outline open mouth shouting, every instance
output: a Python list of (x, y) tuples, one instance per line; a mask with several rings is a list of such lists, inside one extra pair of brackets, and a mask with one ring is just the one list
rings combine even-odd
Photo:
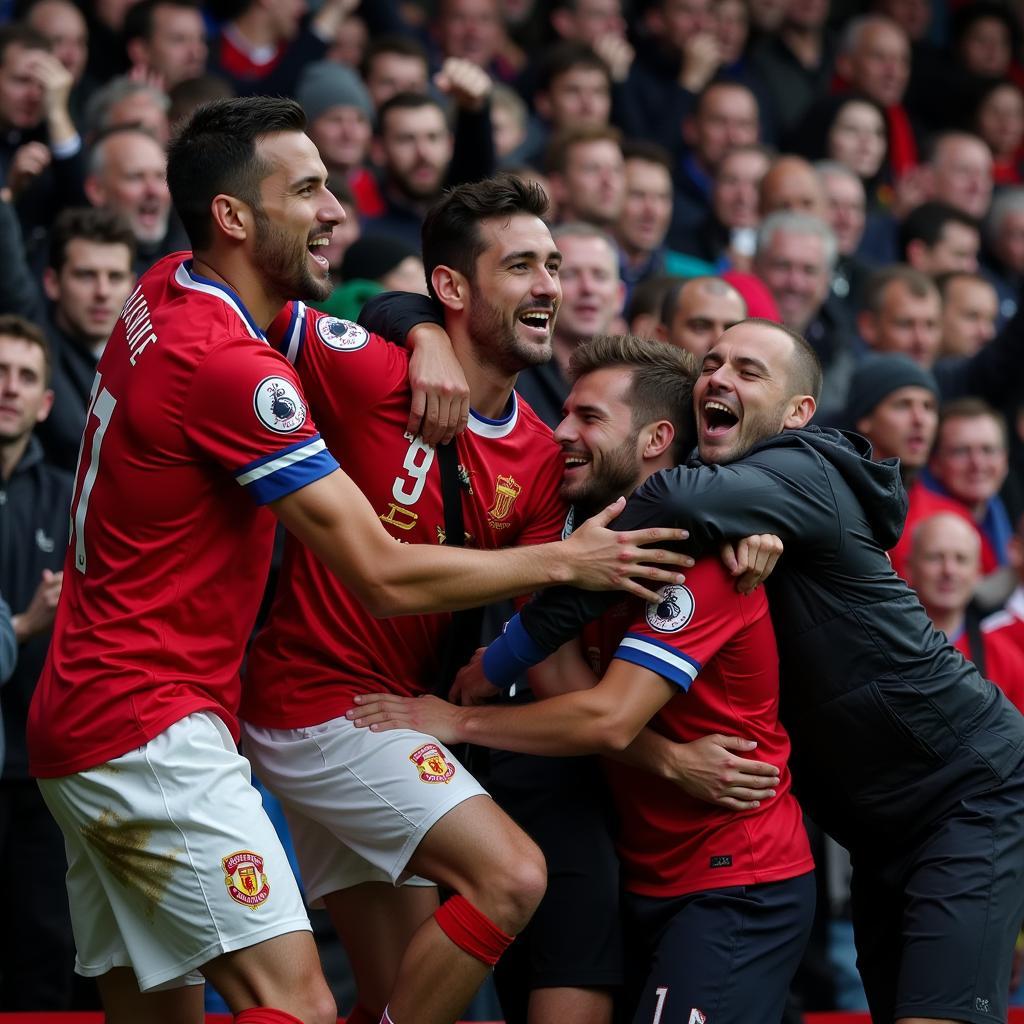
[(719, 438), (728, 434), (730, 430), (738, 424), (739, 416), (731, 407), (719, 399), (706, 399), (701, 408), (701, 431), (703, 436), (710, 438)]
[(551, 309), (531, 309), (520, 313), (516, 320), (525, 327), (530, 335), (541, 340), (545, 340), (549, 337), (553, 313)]

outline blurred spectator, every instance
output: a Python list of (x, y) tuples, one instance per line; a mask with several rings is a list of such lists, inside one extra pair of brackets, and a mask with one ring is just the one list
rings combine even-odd
[(766, 88), (771, 104), (773, 120), (784, 137), (802, 120), (812, 103), (829, 89), (833, 74), (837, 45), (826, 28), (829, 11), (829, 0), (787, 0), (781, 25), (776, 32), (760, 41), (753, 51), (751, 58), (752, 68)]
[(757, 144), (730, 149), (720, 162), (713, 181), (710, 214), (685, 241), (683, 249), (719, 267), (749, 269), (756, 246), (757, 227), (760, 222), (760, 185), (772, 162), (772, 157), (764, 147)]
[(746, 59), (750, 34), (750, 19), (748, 5), (742, 0), (715, 0), (713, 7), (716, 35), (719, 43), (721, 64), (725, 74), (735, 76), (740, 70)]
[(492, 89), (490, 108), (491, 123), (494, 142), (495, 156), (500, 166), (504, 166), (508, 163), (518, 162), (527, 141), (530, 114), (527, 106), (520, 96), (511, 88), (501, 83), (495, 83)]
[(82, 144), (70, 114), (69, 100), (73, 76), (56, 57), (49, 53), (47, 40), (28, 27), (15, 24), (0, 28), (0, 186), (8, 188), (16, 202), (23, 225), (47, 224), (55, 208), (81, 201), (82, 175)]
[(666, 247), (665, 240), (672, 214), (671, 162), (668, 154), (655, 143), (628, 143), (624, 150), (625, 196), (620, 216), (613, 230), (620, 249), (620, 275), (627, 286), (627, 302), (632, 290), (640, 281), (652, 276), (708, 273), (713, 269), (710, 265), (692, 256), (672, 251)]
[(89, 51), (89, 40), (87, 23), (80, 10), (69, 0), (37, 0), (27, 10), (24, 17), (24, 23), (47, 40), (52, 54), (56, 57), (72, 76), (72, 87), (69, 106), (74, 121), (81, 131), (86, 100), (98, 83), (87, 71)]
[(980, 274), (956, 271), (940, 275), (936, 279), (942, 298), (943, 310), (940, 356), (972, 356), (995, 337), (998, 311), (998, 297), (994, 286)]
[(935, 141), (930, 161), (932, 198), (939, 199), (979, 220), (987, 214), (992, 195), (993, 184), (992, 155), (985, 143), (975, 135), (963, 132), (945, 132)]
[(341, 282), (325, 301), (314, 304), (325, 313), (349, 320), (357, 320), (362, 307), (369, 298), (381, 292), (394, 290), (427, 294), (424, 266), (417, 250), (402, 241), (385, 236), (368, 235), (358, 238), (347, 247), (341, 260), (339, 276)]
[(200, 76), (205, 72), (208, 55), (206, 26), (197, 0), (138, 0), (126, 14), (123, 33), (127, 52), (137, 75), (155, 76), (166, 92), (182, 81)]
[(625, 319), (629, 333), (641, 338), (658, 339), (661, 334), (664, 300), (669, 290), (684, 279), (668, 276), (650, 278), (642, 282), (635, 288), (625, 311)]
[(95, 0), (82, 8), (87, 20), (90, 42), (87, 70), (97, 82), (103, 82), (113, 75), (124, 73), (129, 69), (130, 64), (123, 46), (122, 31), (127, 11), (136, 0)]
[(296, 97), (307, 116), (307, 133), (317, 147), (329, 174), (344, 179), (351, 190), (360, 213), (365, 216), (379, 215), (384, 209), (374, 177), (366, 165), (373, 132), (373, 110), (370, 97), (358, 74), (351, 69), (326, 60), (307, 65), (299, 80)]
[(844, 29), (836, 61), (836, 70), (845, 88), (864, 95), (875, 101), (886, 112), (889, 141), (889, 164), (896, 181), (916, 166), (918, 159), (918, 145), (911, 119), (903, 104), (910, 73), (910, 45), (906, 33), (896, 22), (882, 15), (869, 14), (852, 19)]
[(902, 264), (896, 264), (876, 270), (868, 279), (865, 289), (863, 306), (856, 321), (859, 333), (871, 350), (877, 353), (896, 352), (908, 356), (924, 368), (931, 368), (938, 357), (941, 337), (942, 304), (938, 288), (930, 277), (918, 270)]
[[(999, 413), (978, 397), (966, 397), (943, 405), (935, 446), (929, 460), (926, 482), (936, 492), (958, 503), (979, 529), (982, 539), (982, 570), (987, 576), (998, 568), (1009, 564), (1008, 544), (1013, 531), (1006, 509), (999, 495), (1009, 473), (1007, 424)], [(989, 608), (1001, 605), (1012, 589), (1011, 573), (1005, 573), (1001, 579), (1005, 589), (999, 594), (987, 593), (985, 603)]]
[(546, 52), (539, 66), (533, 103), (547, 134), (574, 127), (585, 126), (602, 127), (608, 125), (611, 108), (612, 77), (606, 62), (590, 47), (583, 43), (566, 42), (555, 45)]
[(14, 612), (12, 623), (18, 644), (18, 660), (13, 676), (0, 693), (6, 745), (0, 788), (0, 895), (13, 926), (0, 930), (0, 1006), (9, 1011), (68, 1010), (71, 1002), (74, 955), (66, 893), (55, 883), (67, 870), (63, 840), (28, 770), (25, 729), (28, 706), (45, 658), (62, 579), (61, 571), (68, 539), (71, 477), (48, 463), (33, 432), (37, 424), (45, 420), (54, 399), (49, 387), (49, 362), (46, 341), (38, 327), (18, 317), (0, 315), (0, 590)]
[(1008, 6), (994, 0), (975, 0), (971, 4), (960, 4), (953, 13), (951, 32), (954, 56), (965, 71), (978, 78), (991, 79), (1005, 76), (1009, 73), (1013, 59), (1019, 49), (1021, 30)]
[(597, 336), (617, 331), (626, 289), (618, 275), (618, 257), (615, 243), (608, 235), (589, 223), (563, 223), (552, 230), (552, 236), (563, 258), (559, 274), (562, 287), (562, 300), (555, 322), (552, 346), (554, 355), (548, 363), (531, 367), (520, 373), (516, 387), (541, 419), (552, 427), (561, 422), (563, 405), (570, 389), (568, 372), (570, 357), (579, 345)]
[(450, 58), (436, 80), (440, 88), (453, 98), (457, 110), (455, 134), (450, 130), (444, 110), (436, 99), (416, 93), (398, 93), (378, 111), (377, 132), (372, 144), (373, 161), (381, 168), (379, 180), (382, 213), (366, 217), (366, 226), (376, 234), (387, 234), (405, 241), (419, 251), (421, 221), (428, 208), (438, 199), (444, 186), (487, 177), (494, 170), (494, 152), (488, 100), (491, 83), (485, 72), (470, 62)]
[(977, 270), (980, 245), (980, 232), (977, 220), (950, 204), (935, 200), (924, 203), (911, 211), (904, 219), (899, 232), (900, 251), (905, 262), (916, 269), (933, 277), (953, 271), (972, 273)]
[(429, 82), (429, 64), (427, 52), (422, 44), (411, 38), (399, 35), (387, 35), (371, 40), (365, 55), (362, 68), (362, 76), (375, 108), (378, 112), (388, 100), (399, 93), (413, 93), (426, 94)]
[(42, 281), (49, 304), (47, 328), (52, 356), (52, 387), (55, 397), (54, 409), (38, 432), (50, 462), (73, 472), (86, 419), (97, 363), (117, 319), (135, 284), (133, 265), (135, 240), (129, 225), (117, 214), (106, 209), (70, 208), (58, 216), (50, 235), (50, 260)]
[(750, 89), (737, 83), (717, 82), (709, 86), (698, 98), (692, 115), (682, 122), (683, 136), (688, 148), (676, 169), (673, 219), (668, 242), (675, 248), (682, 248), (686, 243), (688, 235), (705, 222), (711, 211), (713, 183), (719, 165), (730, 149), (757, 144), (760, 134), (759, 104)]
[(1009, 79), (998, 79), (986, 85), (974, 107), (971, 125), (974, 131), (991, 150), (993, 157), (993, 181), (996, 186), (1018, 184), (1022, 181), (1021, 167), (1024, 150), (1024, 93), (1017, 83)]
[(908, 567), (908, 580), (936, 628), (945, 633), (951, 644), (976, 665), (985, 677), (995, 683), (1018, 708), (1024, 711), (1024, 654), (1004, 632), (981, 629), (981, 614), (972, 599), (980, 577), (980, 542), (977, 532), (961, 516), (943, 511), (922, 520), (913, 529)]
[(985, 631), (997, 631), (1004, 637), (1012, 641), (1020, 652), (1024, 654), (1024, 535), (1024, 520), (1020, 520), (1009, 542), (1008, 548), (1010, 564), (1017, 576), (1017, 585), (1003, 607), (983, 620), (981, 628)]
[(120, 213), (129, 223), (137, 243), (135, 271), (140, 274), (165, 254), (187, 246), (180, 236), (180, 228), (170, 226), (171, 203), (166, 181), (166, 151), (149, 133), (137, 128), (124, 127), (112, 129), (95, 143), (89, 158), (89, 171), (85, 185), (86, 195), (92, 206)]
[(866, 216), (866, 198), (862, 178), (845, 164), (834, 161), (819, 161), (814, 167), (826, 196), (826, 218), (836, 237), (838, 254), (830, 288), (836, 299), (843, 303), (849, 315), (854, 316), (860, 305), (865, 284), (870, 273), (870, 266), (856, 254), (864, 233)]
[(625, 41), (627, 24), (623, 16), (621, 0), (554, 0), (551, 6), (550, 24), (561, 39), (582, 43), (593, 48), (601, 46), (609, 39), (619, 39)]
[(990, 212), (985, 220), (984, 241), (984, 255), (985, 269), (995, 285), (1000, 299), (999, 316), (1001, 324), (1012, 318), (1018, 308), (1020, 291), (1024, 284), (1024, 186), (1014, 186), (1000, 191), (994, 198)]
[(502, 16), (499, 0), (439, 0), (434, 28), (441, 59), (439, 63), (453, 57), (472, 62), (498, 81), (510, 83), (516, 79), (525, 61), (525, 57), (509, 40)]
[(214, 75), (205, 74), (196, 78), (188, 79), (179, 83), (168, 92), (170, 103), (168, 117), (172, 130), (191, 115), (197, 107), (205, 103), (234, 96), (234, 91), (231, 85), (224, 79)]
[(223, 23), (210, 45), (209, 70), (228, 79), (238, 94), (294, 95), (297, 80), (305, 65), (324, 56), (338, 29), (350, 12), (351, 0), (323, 0), (312, 19), (304, 20), (307, 9), (306, 0), (242, 0), (241, 7), (232, 19)]
[(747, 317), (747, 306), (742, 296), (733, 286), (715, 276), (704, 276), (681, 281), (670, 288), (664, 300), (660, 336), (667, 343), (690, 352), (700, 360), (724, 331)]
[(779, 29), (786, 14), (788, 0), (749, 0), (749, 9), (751, 25), (751, 30), (755, 37), (766, 36), (773, 34)]
[(131, 126), (142, 128), (159, 141), (165, 147), (170, 137), (170, 122), (169, 118), (170, 100), (167, 94), (151, 84), (133, 79), (126, 75), (111, 79), (93, 93), (86, 107), (85, 122), (88, 138), (94, 140), (112, 128)]
[(369, 42), (369, 29), (363, 17), (356, 15), (349, 15), (342, 22), (335, 34), (334, 38), (325, 55), (326, 59), (357, 70), (362, 65)]
[(827, 204), (823, 184), (817, 172), (809, 162), (798, 156), (782, 155), (775, 159), (762, 179), (760, 186), (760, 212), (762, 219), (780, 211), (803, 213), (823, 220), (827, 220)]
[(819, 407), (821, 416), (836, 415), (845, 404), (847, 383), (853, 370), (855, 341), (850, 325), (838, 304), (830, 300), (831, 280), (837, 257), (837, 246), (834, 233), (824, 221), (809, 214), (782, 210), (769, 216), (761, 223), (753, 269), (771, 291), (784, 325), (802, 334), (814, 348), (822, 363), (824, 380)]
[(620, 132), (615, 127), (571, 127), (556, 135), (548, 148), (545, 167), (550, 185), (550, 194), (558, 209), (558, 216), (561, 221), (582, 220), (610, 230), (620, 217), (625, 195), (625, 174)]

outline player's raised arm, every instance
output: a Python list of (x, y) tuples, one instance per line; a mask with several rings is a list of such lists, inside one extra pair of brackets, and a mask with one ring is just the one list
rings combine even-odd
[(685, 540), (686, 531), (672, 528), (619, 532), (607, 528), (622, 506), (621, 501), (590, 520), (566, 541), (498, 551), (399, 544), (384, 530), (362, 493), (344, 473), (339, 470), (270, 504), (285, 526), (318, 555), (360, 598), (374, 615), (385, 616), (470, 607), (556, 584), (569, 584), (588, 589), (617, 589), (651, 600), (657, 597), (642, 585), (681, 581), (679, 569), (692, 565), (692, 559), (675, 551), (639, 547)]

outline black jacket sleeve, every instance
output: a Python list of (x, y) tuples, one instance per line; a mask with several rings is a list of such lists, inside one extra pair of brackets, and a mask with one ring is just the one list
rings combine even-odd
[[(682, 527), (691, 532), (685, 547), (691, 554), (716, 556), (715, 547), (723, 541), (763, 533), (776, 533), (787, 546), (798, 542), (803, 548), (837, 544), (840, 527), (834, 500), (822, 473), (808, 472), (811, 453), (775, 449), (730, 465), (676, 467), (651, 476), (631, 497), (621, 515), (611, 525), (621, 531), (657, 526)], [(597, 618), (621, 599), (621, 595), (563, 587), (549, 589), (531, 601), (519, 612), (522, 624), (531, 639), (548, 654), (576, 635), (584, 624)]]
[(364, 304), (358, 323), (369, 331), (396, 344), (404, 345), (409, 331), (419, 324), (430, 323), (444, 327), (444, 319), (438, 304), (427, 296), (414, 293), (392, 291), (384, 292), (372, 297)]

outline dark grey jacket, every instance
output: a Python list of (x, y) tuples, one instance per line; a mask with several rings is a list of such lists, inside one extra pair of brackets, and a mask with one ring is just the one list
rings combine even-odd
[[(614, 525), (621, 529), (675, 524), (689, 529), (694, 553), (714, 553), (721, 540), (772, 531), (783, 539), (787, 550), (767, 585), (780, 656), (783, 721), (793, 740), (792, 766), (796, 793), (815, 820), (847, 848), (908, 843), (963, 795), (993, 787), (1024, 759), (1024, 717), (935, 630), (913, 592), (894, 574), (885, 553), (902, 533), (907, 501), (895, 460), (872, 462), (866, 440), (812, 427), (767, 439), (734, 465), (712, 466), (696, 462), (654, 475), (638, 490)], [(521, 621), (532, 640), (552, 652), (619, 597), (560, 588), (546, 592), (522, 610)]]

